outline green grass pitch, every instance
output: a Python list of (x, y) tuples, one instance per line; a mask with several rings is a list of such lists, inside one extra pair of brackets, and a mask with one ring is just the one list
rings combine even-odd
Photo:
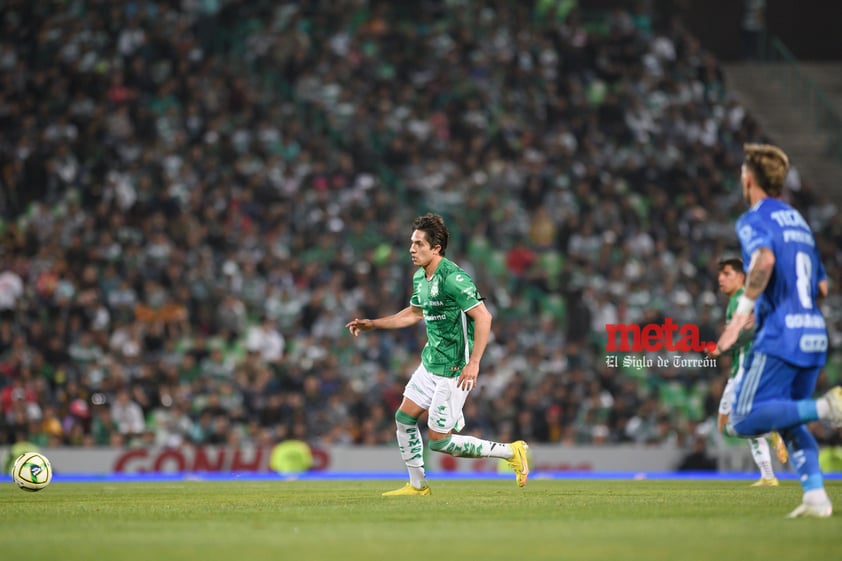
[[(507, 480), (432, 480), (433, 496), (384, 498), (379, 493), (402, 485), (397, 481), (195, 481), (156, 483), (55, 483), (39, 493), (24, 493), (8, 483), (0, 487), (0, 558), (11, 561), (50, 560), (121, 560), (273, 561), (474, 560), (701, 560), (828, 561), (842, 558), (842, 512), (829, 519), (784, 519), (785, 514), (799, 503), (801, 493), (797, 481), (784, 480), (779, 488), (749, 488), (749, 481), (651, 481), (533, 480), (522, 490)], [(828, 492), (842, 511), (842, 480), (828, 481)]]

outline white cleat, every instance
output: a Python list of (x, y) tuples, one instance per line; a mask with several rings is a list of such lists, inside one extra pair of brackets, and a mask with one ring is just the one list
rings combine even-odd
[(828, 403), (830, 411), (830, 415), (828, 419), (834, 426), (842, 426), (842, 386), (836, 386), (825, 393), (821, 399), (823, 399)]
[(816, 505), (803, 503), (790, 513), (787, 516), (787, 518), (797, 518), (801, 517), (816, 518), (826, 518), (832, 516), (832, 505), (829, 501)]

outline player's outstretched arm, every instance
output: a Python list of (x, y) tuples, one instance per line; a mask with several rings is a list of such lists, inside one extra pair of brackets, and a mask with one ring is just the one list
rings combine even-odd
[(375, 329), (398, 329), (414, 325), (423, 319), (423, 310), (419, 307), (409, 306), (396, 314), (376, 319), (360, 319), (356, 318), (345, 325), (353, 335), (356, 336), (363, 332)]
[[(712, 358), (716, 358), (720, 356), (726, 351), (735, 346), (740, 347), (753, 340), (756, 331), (754, 323), (754, 314), (750, 313), (741, 330), (737, 333), (736, 340), (731, 343), (731, 333), (724, 339), (725, 334), (724, 330), (719, 340), (713, 348), (707, 351), (707, 355)], [(726, 325), (726, 332), (727, 328), (730, 323)], [(730, 345), (726, 347), (720, 345)]]

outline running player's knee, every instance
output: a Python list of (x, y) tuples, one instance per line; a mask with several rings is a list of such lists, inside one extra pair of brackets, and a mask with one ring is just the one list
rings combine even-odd
[(451, 438), (449, 435), (444, 438), (433, 440), (431, 437), (428, 441), (428, 447), (432, 450), (438, 452), (444, 452), (448, 445), (450, 444)]
[(417, 424), (417, 417), (413, 417), (399, 409), (395, 412), (395, 419), (397, 423), (408, 425), (413, 425)]
[(726, 432), (730, 427), (731, 431), (731, 434), (725, 433), (729, 436), (735, 436), (745, 438), (758, 436), (757, 432), (747, 419), (745, 419), (735, 423), (733, 420), (726, 424)]

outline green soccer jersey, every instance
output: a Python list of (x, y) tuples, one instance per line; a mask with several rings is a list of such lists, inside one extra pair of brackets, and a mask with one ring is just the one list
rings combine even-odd
[(463, 270), (447, 258), (443, 258), (430, 279), (427, 279), (423, 268), (419, 268), (413, 278), (413, 291), (410, 301), (411, 305), (422, 309), (426, 326), (427, 342), (422, 352), (421, 361), (429, 373), (447, 377), (457, 377), (467, 363), (473, 348), (474, 322), (466, 313), (481, 303), (482, 299), (471, 277)]
[[(751, 338), (744, 342), (744, 332), (741, 332), (737, 342), (731, 351), (732, 365), (730, 377), (734, 378), (739, 371), (743, 362), (751, 347), (752, 343)], [(726, 323), (730, 322), (738, 305), (739, 297), (744, 293), (744, 288), (740, 287), (730, 298), (726, 311)]]

